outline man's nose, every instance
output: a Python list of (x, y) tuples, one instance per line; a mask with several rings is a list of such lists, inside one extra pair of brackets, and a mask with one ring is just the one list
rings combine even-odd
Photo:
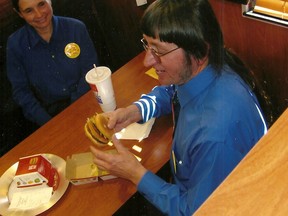
[(150, 67), (156, 64), (156, 63), (160, 63), (158, 61), (158, 59), (156, 59), (154, 55), (153, 55), (151, 50), (147, 50), (145, 56), (143, 63), (145, 67)]
[(41, 17), (42, 15), (41, 11), (37, 9), (35, 9), (35, 16), (37, 17)]

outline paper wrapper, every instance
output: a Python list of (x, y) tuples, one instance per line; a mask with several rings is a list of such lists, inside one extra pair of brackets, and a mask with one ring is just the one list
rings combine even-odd
[(152, 68), (150, 69), (144, 73), (151, 77), (158, 80), (158, 76), (154, 68)]
[(135, 123), (132, 124), (127, 127), (120, 132), (116, 133), (116, 137), (119, 139), (136, 140), (141, 141), (149, 136), (150, 132), (155, 121), (155, 118), (152, 118), (147, 122), (143, 124)]

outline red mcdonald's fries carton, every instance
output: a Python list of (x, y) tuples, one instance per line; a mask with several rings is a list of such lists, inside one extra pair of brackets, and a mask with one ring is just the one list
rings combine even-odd
[(33, 156), (24, 157), (19, 159), (18, 167), (15, 175), (14, 180), (16, 180), (18, 188), (34, 186), (44, 184), (44, 183), (51, 187), (54, 186), (55, 175), (57, 171), (54, 169), (52, 165), (48, 159), (46, 159), (44, 155), (31, 155)]

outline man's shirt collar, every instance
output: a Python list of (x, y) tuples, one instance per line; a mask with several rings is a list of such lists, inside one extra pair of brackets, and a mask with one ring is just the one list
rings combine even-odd
[(208, 65), (205, 69), (196, 76), (186, 83), (180, 86), (176, 86), (178, 93), (178, 97), (181, 107), (183, 106), (191, 100), (192, 100), (196, 97), (214, 81), (217, 75), (217, 73), (214, 68), (210, 65)]

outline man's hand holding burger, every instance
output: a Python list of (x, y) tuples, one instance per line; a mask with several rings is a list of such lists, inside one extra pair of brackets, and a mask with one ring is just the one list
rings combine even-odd
[(124, 128), (133, 123), (140, 121), (142, 117), (140, 112), (136, 105), (131, 105), (125, 108), (120, 108), (112, 112), (98, 114), (98, 113), (94, 114), (92, 117), (88, 118), (86, 123), (84, 129), (86, 135), (96, 146), (100, 147), (104, 146), (110, 142), (114, 133), (120, 131)]
[(94, 157), (94, 162), (100, 169), (107, 170), (110, 174), (123, 178), (127, 179), (134, 183), (135, 185), (139, 185), (138, 184), (144, 175), (147, 171), (130, 151), (122, 145), (119, 141), (114, 135), (112, 139), (112, 140), (117, 152), (116, 154), (112, 154), (106, 153), (106, 152), (94, 147), (95, 146), (90, 146), (90, 149)]
[[(94, 163), (101, 169), (108, 171), (110, 174), (127, 179), (137, 185), (143, 176), (147, 171), (130, 151), (120, 143), (120, 142), (113, 134), (120, 131), (124, 128), (133, 123), (142, 120), (142, 117), (140, 112), (136, 105), (131, 105), (125, 108), (120, 108), (112, 112), (97, 114), (87, 119), (87, 121), (84, 128), (86, 136), (96, 145), (90, 146), (90, 150), (94, 156)], [(108, 153), (98, 148), (106, 145), (111, 139), (118, 153), (112, 154)]]
[(115, 132), (118, 132), (125, 128), (129, 125), (135, 122), (142, 120), (142, 117), (140, 112), (137, 106), (135, 105), (131, 105), (125, 108), (119, 108), (116, 110), (112, 112), (105, 113), (105, 115), (107, 115), (109, 119), (107, 126), (111, 129), (114, 129)]

